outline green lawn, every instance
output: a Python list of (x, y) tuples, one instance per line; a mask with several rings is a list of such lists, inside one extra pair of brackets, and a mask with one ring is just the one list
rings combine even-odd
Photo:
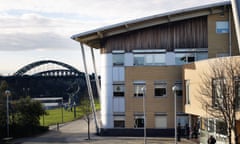
[[(48, 114), (40, 117), (40, 125), (45, 126), (53, 125), (58, 123), (62, 123), (63, 121), (63, 123), (75, 120), (74, 115), (74, 109), (71, 110), (73, 111), (68, 110), (64, 110), (64, 107), (63, 109), (59, 108), (55, 108), (57, 109), (46, 110)], [(77, 106), (76, 109), (76, 119), (77, 119), (81, 118), (84, 114), (81, 111), (79, 106)], [(100, 110), (100, 106), (98, 102), (95, 106), (96, 106), (96, 110)]]

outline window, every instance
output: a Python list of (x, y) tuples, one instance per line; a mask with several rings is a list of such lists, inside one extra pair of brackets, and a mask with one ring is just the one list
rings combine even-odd
[(178, 65), (182, 65), (188, 63), (197, 61), (207, 59), (208, 57), (208, 50), (205, 48), (199, 48), (197, 49), (177, 49), (173, 50), (175, 51), (175, 64)]
[(114, 115), (114, 128), (124, 128), (125, 126), (125, 116), (123, 115)]
[(140, 54), (135, 54), (134, 57), (134, 65), (144, 65), (144, 55)]
[(186, 100), (186, 104), (190, 104), (190, 100), (189, 91), (190, 84), (190, 80), (185, 80), (185, 90)]
[(156, 113), (155, 116), (155, 128), (167, 128), (167, 114), (165, 113)]
[(113, 66), (123, 66), (124, 64), (124, 52), (122, 51), (114, 51), (112, 55)]
[(235, 85), (236, 99), (236, 108), (238, 108), (239, 110), (240, 106), (240, 82), (239, 78), (236, 78), (235, 81)]
[(134, 128), (143, 128), (144, 126), (144, 118), (143, 114), (135, 114), (134, 119)]
[(155, 86), (154, 90), (155, 96), (159, 97), (166, 96), (166, 83), (164, 82), (155, 82), (154, 86)]
[(157, 54), (152, 53), (150, 54), (134, 54), (134, 65), (165, 65), (166, 61), (165, 60), (165, 53)]
[(113, 96), (118, 97), (123, 97), (124, 95), (125, 89), (124, 84), (113, 84)]
[(216, 21), (216, 33), (221, 34), (225, 33), (229, 33), (229, 22), (227, 21)]
[(213, 79), (212, 82), (213, 92), (213, 96), (212, 103), (213, 107), (220, 108), (218, 107), (223, 107), (223, 103), (224, 97), (226, 91), (225, 84), (226, 82), (224, 78), (216, 78), (218, 79)]
[(145, 81), (134, 81), (134, 96), (136, 97), (140, 97), (144, 96), (145, 90), (145, 86), (146, 88), (145, 83)]

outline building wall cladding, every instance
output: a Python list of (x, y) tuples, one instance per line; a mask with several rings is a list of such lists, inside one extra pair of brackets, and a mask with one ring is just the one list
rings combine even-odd
[(200, 17), (169, 23), (160, 25), (139, 30), (125, 33), (110, 37), (102, 41), (102, 45), (101, 53), (110, 53), (114, 50), (121, 50), (130, 51), (134, 49), (165, 49), (168, 51), (172, 51), (176, 48), (208, 48), (208, 37), (207, 20), (207, 16), (202, 16), (204, 17)]
[[(239, 50), (237, 44), (236, 33), (232, 16), (231, 9), (228, 10), (224, 13), (223, 14), (219, 14), (209, 15), (208, 18), (208, 25), (207, 23), (208, 29), (208, 54), (209, 58), (212, 58), (217, 56), (217, 54), (226, 53), (224, 54), (229, 54), (230, 50), (230, 46), (231, 48), (231, 55), (239, 55)], [(230, 27), (228, 28), (231, 28), (229, 32), (230, 33), (216, 33), (216, 22), (218, 21), (229, 21), (230, 23)], [(230, 39), (228, 38), (231, 38), (231, 42), (229, 41)], [(230, 10), (230, 15), (229, 13)]]
[[(174, 128), (174, 106), (173, 102), (174, 100), (172, 91), (172, 87), (177, 80), (181, 80), (181, 66), (163, 66), (159, 67), (155, 66), (146, 66), (144, 67), (126, 67), (125, 74), (126, 81), (125, 82), (126, 92), (125, 99), (126, 103), (125, 104), (126, 110), (125, 114), (126, 118), (125, 124), (126, 128), (134, 128), (134, 112), (138, 112), (143, 113), (143, 98), (134, 97), (134, 87), (133, 82), (137, 80), (142, 80), (146, 82), (146, 97), (145, 101), (146, 105), (147, 128), (155, 128), (155, 113), (166, 113), (167, 117), (167, 128)], [(161, 80), (166, 82), (167, 86), (167, 92), (166, 96), (162, 97), (158, 97), (154, 96), (154, 81)], [(177, 100), (178, 105), (177, 106), (178, 112), (182, 112), (182, 97), (178, 97)]]

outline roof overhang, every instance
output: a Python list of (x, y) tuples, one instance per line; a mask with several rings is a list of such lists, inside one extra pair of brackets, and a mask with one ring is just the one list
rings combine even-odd
[(183, 20), (196, 17), (209, 15), (211, 14), (215, 14), (224, 12), (227, 5), (231, 5), (230, 4), (231, 3), (228, 1), (217, 3), (197, 7), (179, 10), (151, 16), (142, 18), (113, 25), (104, 27), (90, 31), (89, 31), (74, 35), (71, 37), (72, 39), (85, 44), (91, 47), (97, 48), (101, 48), (101, 40), (104, 38), (110, 37), (116, 35), (128, 32), (153, 26), (167, 23), (177, 21)]

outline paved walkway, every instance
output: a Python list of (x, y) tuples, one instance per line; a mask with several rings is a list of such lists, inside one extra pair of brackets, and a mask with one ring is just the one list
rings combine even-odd
[[(52, 126), (50, 127), (50, 131), (42, 135), (35, 137), (18, 139), (13, 141), (12, 144), (144, 144), (144, 140), (143, 137), (102, 137), (94, 135), (95, 134), (95, 130), (94, 126), (95, 125), (91, 126), (91, 140), (86, 140), (87, 138), (87, 123), (83, 120), (78, 120), (64, 124), (60, 126), (60, 127), (58, 131), (56, 126)], [(147, 144), (169, 144), (174, 143), (174, 139), (172, 138), (156, 138), (148, 137), (147, 140)], [(187, 139), (181, 139), (183, 140), (177, 144), (196, 144), (192, 141), (186, 140)]]

